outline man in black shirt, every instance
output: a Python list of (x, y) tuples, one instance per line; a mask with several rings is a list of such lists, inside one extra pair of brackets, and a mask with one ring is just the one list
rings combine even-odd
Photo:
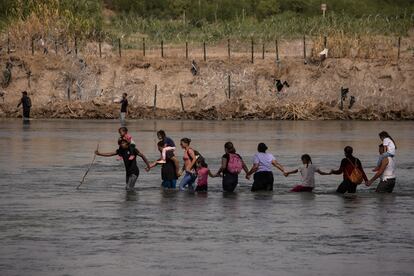
[(120, 116), (121, 124), (125, 124), (125, 119), (128, 112), (128, 110), (127, 112), (128, 106), (127, 93), (123, 93), (122, 98), (121, 102), (120, 100), (121, 107)]
[(114, 152), (106, 153), (100, 153), (98, 150), (94, 153), (99, 156), (108, 157), (119, 155), (121, 156), (124, 162), (126, 173), (126, 190), (129, 192), (134, 191), (134, 187), (139, 175), (139, 169), (136, 162), (136, 158), (130, 159), (129, 157), (133, 154), (137, 156), (140, 156), (147, 166), (146, 169), (148, 172), (150, 165), (146, 157), (136, 148), (134, 153), (129, 151), (129, 142), (125, 140), (120, 140), (119, 142), (120, 148)]
[[(161, 164), (162, 165), (161, 169), (162, 187), (166, 189), (175, 189), (176, 187), (176, 183), (180, 173), (179, 172), (180, 167), (178, 159), (175, 156), (173, 151), (167, 151), (166, 156), (166, 162)], [(161, 153), (162, 151), (165, 146), (164, 142), (160, 141), (158, 144), (158, 148)], [(155, 162), (150, 165), (150, 168), (152, 168), (160, 164), (161, 163)]]
[(18, 108), (21, 104), (23, 108), (23, 120), (28, 120), (30, 117), (31, 100), (28, 96), (27, 92), (25, 91), (22, 92), (22, 97), (20, 101), (17, 106)]

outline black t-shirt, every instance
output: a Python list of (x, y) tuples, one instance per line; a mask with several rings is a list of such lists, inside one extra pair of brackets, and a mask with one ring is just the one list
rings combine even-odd
[(128, 100), (126, 99), (122, 99), (120, 103), (121, 103), (121, 112), (127, 112), (128, 102)]
[(343, 179), (345, 180), (349, 180), (349, 177), (356, 166), (361, 172), (364, 180), (368, 180), (364, 171), (361, 163), (359, 159), (354, 157), (348, 157), (350, 158), (346, 158), (342, 159), (340, 167), (342, 169), (343, 173)]
[(29, 109), (31, 106), (31, 101), (29, 97), (27, 96), (23, 96), (21, 99), (21, 103), (23, 107), (23, 109)]
[[(222, 158), (225, 158), (227, 160), (226, 167), (226, 169), (222, 172), (225, 173), (231, 173), (229, 172), (228, 172), (227, 167), (230, 159), (230, 155), (227, 153), (223, 155)], [(243, 160), (241, 156), (239, 154), (235, 153), (241, 160)]]
[(163, 164), (161, 170), (161, 176), (162, 180), (164, 180), (169, 181), (178, 179), (176, 172), (176, 168), (177, 169), (174, 162), (171, 158), (175, 157), (173, 151), (167, 151), (166, 156), (166, 163)]
[[(129, 176), (133, 174), (135, 175), (139, 175), (139, 169), (136, 162), (136, 156), (133, 160), (129, 160), (130, 155), (131, 157), (131, 151), (130, 153), (129, 149), (124, 149), (120, 148), (115, 152), (122, 157), (124, 162), (126, 173), (127, 176)], [(139, 151), (135, 151), (135, 155), (137, 155)]]

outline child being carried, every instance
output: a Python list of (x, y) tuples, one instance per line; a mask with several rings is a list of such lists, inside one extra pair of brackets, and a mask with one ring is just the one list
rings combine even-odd
[[(128, 130), (126, 127), (120, 127), (118, 131), (120, 135), (119, 140), (118, 138), (118, 143), (119, 145), (119, 141), (124, 140), (128, 141), (130, 143), (129, 148), (130, 153), (134, 153), (136, 148), (135, 142), (133, 140), (131, 135), (129, 135)], [(129, 158), (129, 160), (133, 160), (136, 156), (137, 155), (131, 154)], [(122, 156), (118, 155), (117, 160), (122, 160)]]
[(166, 153), (169, 151), (175, 151), (176, 147), (174, 142), (171, 138), (166, 136), (166, 134), (164, 130), (159, 130), (157, 133), (157, 135), (158, 139), (164, 143), (164, 147), (161, 154), (161, 158), (157, 161), (157, 163), (162, 164), (166, 163)]

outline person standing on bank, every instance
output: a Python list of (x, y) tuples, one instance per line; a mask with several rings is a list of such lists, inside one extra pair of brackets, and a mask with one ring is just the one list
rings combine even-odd
[(223, 176), (222, 184), (223, 190), (225, 192), (233, 192), (238, 184), (238, 176), (243, 169), (247, 175), (249, 173), (248, 169), (241, 156), (235, 152), (236, 150), (232, 142), (226, 142), (224, 146), (225, 153), (222, 157), (222, 164), (220, 170), (216, 174), (216, 176)]
[(133, 154), (140, 157), (145, 162), (146, 166), (146, 171), (149, 171), (150, 164), (144, 154), (142, 154), (136, 147), (134, 153), (130, 152), (129, 142), (126, 140), (120, 140), (119, 143), (120, 148), (113, 152), (106, 153), (102, 153), (97, 150), (95, 152), (96, 155), (104, 157), (109, 157), (121, 155), (124, 162), (126, 173), (126, 188), (127, 192), (133, 192), (134, 190), (135, 184), (139, 176), (139, 169), (136, 162), (136, 158), (130, 159), (130, 156)]
[(128, 106), (127, 93), (123, 93), (122, 96), (122, 98), (120, 102), (121, 106), (120, 115), (120, 120), (122, 125), (126, 124), (125, 123), (126, 116), (128, 115)]
[(250, 179), (251, 175), (254, 174), (254, 181), (251, 190), (252, 192), (259, 191), (273, 191), (274, 177), (273, 178), (272, 166), (276, 167), (283, 173), (285, 173), (284, 167), (276, 161), (275, 157), (271, 154), (266, 152), (268, 148), (264, 143), (259, 143), (257, 148), (258, 152), (254, 156), (252, 169), (247, 173), (246, 178)]
[(17, 108), (20, 107), (21, 104), (23, 108), (23, 120), (28, 120), (30, 117), (30, 111), (32, 104), (31, 105), (31, 100), (28, 96), (28, 93), (25, 91), (23, 91), (22, 94), (22, 99), (21, 97), (19, 104), (18, 102)]
[(338, 175), (343, 174), (343, 181), (337, 188), (336, 192), (343, 194), (347, 192), (350, 193), (355, 193), (356, 191), (357, 185), (361, 184), (364, 180), (367, 184), (368, 179), (364, 171), (361, 163), (359, 159), (353, 156), (353, 148), (347, 145), (344, 149), (345, 158), (341, 162), (340, 168), (336, 170), (331, 170), (330, 174), (334, 174)]
[[(378, 170), (374, 176), (366, 183), (366, 186), (371, 186), (376, 179), (379, 178), (381, 179), (379, 184), (376, 189), (376, 193), (392, 193), (396, 182), (395, 167), (395, 157), (387, 156), (382, 159)], [(384, 144), (379, 144), (379, 152), (381, 156), (384, 152), (385, 148)]]

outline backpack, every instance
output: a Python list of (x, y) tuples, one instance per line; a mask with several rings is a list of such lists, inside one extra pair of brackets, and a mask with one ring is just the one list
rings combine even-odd
[(243, 163), (239, 155), (231, 153), (229, 153), (229, 157), (227, 167), (227, 171), (233, 174), (238, 174), (242, 171), (243, 167)]
[[(196, 150), (192, 149), (196, 158), (196, 160), (200, 160), (205, 158)], [(187, 153), (189, 157), (189, 158), (192, 162), (193, 160), (190, 154), (189, 155), (187, 150)], [(196, 169), (197, 165), (197, 161), (193, 166), (193, 169)]]
[(350, 175), (348, 176), (350, 181), (353, 183), (358, 185), (362, 183), (363, 182), (363, 178), (362, 173), (358, 167), (351, 162), (352, 161), (348, 159), (351, 164), (352, 164), (353, 168), (353, 169)]

